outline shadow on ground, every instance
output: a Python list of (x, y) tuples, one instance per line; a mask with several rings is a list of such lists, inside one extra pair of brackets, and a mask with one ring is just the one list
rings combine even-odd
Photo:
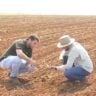
[(73, 93), (72, 94), (78, 91), (81, 91), (85, 89), (91, 85), (91, 84), (87, 82), (88, 83), (75, 83), (75, 84), (70, 82), (66, 82), (65, 81), (61, 82), (58, 86), (58, 92), (59, 96), (61, 94), (69, 93)]
[[(11, 82), (8, 81), (10, 80), (3, 78), (1, 79), (0, 80), (0, 84), (3, 88), (4, 87), (9, 91), (16, 89), (15, 90), (22, 88), (27, 90), (32, 89), (32, 82), (28, 81), (30, 80), (19, 78), (20, 84), (15, 84)], [(30, 83), (31, 83), (31, 84), (30, 85)]]

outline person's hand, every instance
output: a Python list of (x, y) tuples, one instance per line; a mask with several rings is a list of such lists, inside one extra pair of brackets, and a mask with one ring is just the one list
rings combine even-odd
[(50, 69), (57, 70), (56, 66), (54, 66), (46, 65), (48, 69)]
[(30, 59), (29, 62), (29, 64), (36, 64), (36, 61), (32, 59)]
[(57, 70), (56, 66), (51, 66), (50, 69)]

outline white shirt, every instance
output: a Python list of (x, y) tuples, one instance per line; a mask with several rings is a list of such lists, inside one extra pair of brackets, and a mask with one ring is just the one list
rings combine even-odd
[(66, 65), (57, 66), (57, 68), (56, 66), (57, 70), (63, 71), (67, 69), (70, 69), (73, 65), (74, 64), (76, 66), (78, 66), (82, 68), (91, 73), (93, 70), (93, 65), (91, 60), (87, 52), (83, 47), (83, 45), (82, 47), (79, 43), (75, 42), (72, 47), (69, 51), (65, 51), (63, 50), (60, 55), (59, 59), (61, 60), (62, 59), (63, 61), (63, 56), (66, 55), (68, 56), (68, 60)]

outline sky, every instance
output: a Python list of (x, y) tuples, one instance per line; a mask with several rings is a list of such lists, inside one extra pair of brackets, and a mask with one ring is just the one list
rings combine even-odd
[(0, 14), (25, 14), (40, 15), (96, 15), (96, 0), (0, 0)]

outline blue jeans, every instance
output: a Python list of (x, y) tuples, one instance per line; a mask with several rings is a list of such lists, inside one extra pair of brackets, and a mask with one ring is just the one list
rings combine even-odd
[(90, 73), (83, 69), (84, 68), (78, 67), (72, 67), (72, 68), (65, 70), (64, 74), (66, 78), (67, 78), (72, 81), (75, 80), (79, 80), (80, 81), (86, 78), (86, 75), (87, 77)]
[(9, 69), (10, 71), (10, 77), (17, 77), (17, 75), (23, 73), (28, 72), (33, 70), (35, 66), (30, 64), (27, 64), (27, 62), (22, 62), (25, 61), (20, 58), (21, 57), (15, 56), (8, 56), (8, 57), (4, 59), (0, 62), (0, 66), (1, 64), (4, 69)]

